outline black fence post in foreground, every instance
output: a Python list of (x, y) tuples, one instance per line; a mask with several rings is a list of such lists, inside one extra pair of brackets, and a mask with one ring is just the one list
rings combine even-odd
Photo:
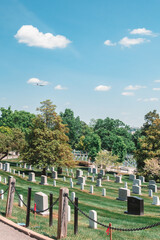
[(49, 215), (49, 226), (50, 228), (53, 224), (53, 205), (52, 207), (53, 203), (53, 194), (50, 194), (50, 202)]
[[(76, 235), (78, 232), (78, 210), (75, 206), (74, 208), (74, 234)], [(75, 200), (75, 204), (78, 208), (78, 199), (76, 196)]]
[(29, 186), (28, 190), (28, 194), (27, 205), (27, 209), (26, 222), (26, 227), (29, 227), (30, 217), (30, 212), (31, 198), (31, 189)]

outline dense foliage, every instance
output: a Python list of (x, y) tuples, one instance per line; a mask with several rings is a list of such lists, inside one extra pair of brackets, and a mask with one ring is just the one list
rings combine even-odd
[(41, 102), (41, 107), (39, 108), (40, 114), (34, 119), (32, 128), (29, 134), (28, 140), (23, 149), (22, 153), (22, 157), (24, 161), (30, 164), (42, 167), (44, 175), (46, 172), (46, 167), (55, 165), (59, 167), (64, 166), (70, 166), (70, 167), (74, 165), (72, 152), (70, 147), (68, 143), (68, 137), (66, 136), (67, 130), (65, 126), (62, 122), (61, 118), (55, 111), (55, 107), (49, 99), (45, 101)]
[(156, 113), (156, 110), (145, 115), (145, 121), (146, 121), (142, 128), (142, 134), (140, 138), (139, 139), (139, 148), (135, 151), (135, 156), (137, 160), (137, 164), (138, 170), (147, 176), (148, 174), (153, 176), (154, 177), (158, 177), (159, 175), (159, 171), (157, 166), (160, 165), (160, 119), (159, 114)]

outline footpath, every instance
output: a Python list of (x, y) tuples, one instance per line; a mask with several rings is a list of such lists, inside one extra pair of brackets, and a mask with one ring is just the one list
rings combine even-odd
[(0, 216), (0, 240), (54, 240), (48, 237), (35, 232), (24, 227), (20, 226), (8, 219), (2, 216)]

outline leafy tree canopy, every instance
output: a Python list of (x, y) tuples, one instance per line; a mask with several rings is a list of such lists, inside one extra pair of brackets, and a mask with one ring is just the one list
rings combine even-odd
[(33, 120), (33, 125), (31, 131), (29, 135), (28, 142), (25, 146), (22, 152), (22, 157), (24, 161), (34, 165), (43, 167), (43, 173), (45, 174), (46, 167), (55, 165), (59, 167), (64, 166), (70, 166), (70, 167), (74, 165), (73, 156), (70, 147), (68, 143), (68, 138), (66, 134), (67, 132), (66, 126), (62, 123), (62, 119), (55, 111), (55, 107), (49, 99), (45, 101), (41, 102), (41, 107), (37, 109), (40, 110), (40, 114)]
[(69, 142), (72, 148), (76, 148), (76, 144), (78, 144), (80, 138), (84, 133), (85, 135), (86, 127), (87, 129), (87, 124), (85, 122), (81, 121), (79, 116), (77, 117), (75, 117), (73, 111), (70, 109), (65, 109), (65, 111), (63, 114), (61, 111), (60, 115), (62, 119), (64, 124), (66, 124), (66, 125), (69, 130), (67, 135), (69, 138)]
[(0, 160), (1, 160), (8, 155), (10, 151), (17, 151), (19, 152), (23, 147), (25, 143), (25, 138), (24, 133), (22, 133), (20, 129), (13, 128), (11, 129), (7, 127), (0, 127)]
[(3, 126), (11, 128), (17, 128), (21, 129), (21, 131), (25, 133), (26, 137), (29, 132), (29, 129), (32, 123), (32, 119), (36, 116), (35, 115), (28, 112), (23, 111), (19, 111), (15, 110), (14, 113), (11, 109), (11, 107), (8, 107), (8, 109), (6, 109), (2, 107), (3, 108), (0, 108), (1, 113), (0, 120), (0, 126)]
[[(137, 160), (137, 166), (139, 171), (143, 171), (144, 169), (145, 164), (145, 160), (149, 159), (147, 160), (153, 161), (150, 159), (158, 159), (160, 165), (160, 122), (159, 115), (154, 116), (156, 115), (154, 114), (153, 120), (152, 117), (152, 113), (151, 112), (147, 114), (147, 115), (151, 116), (150, 120), (151, 119), (149, 124), (144, 124), (144, 128), (143, 131), (144, 135), (139, 139), (140, 148), (136, 150), (135, 155), (135, 156)], [(148, 118), (146, 120), (148, 123)], [(155, 117), (157, 116), (157, 118)], [(154, 112), (155, 114), (155, 111)]]

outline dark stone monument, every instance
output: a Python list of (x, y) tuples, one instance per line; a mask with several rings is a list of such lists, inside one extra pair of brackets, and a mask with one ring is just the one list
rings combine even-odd
[(58, 174), (62, 174), (62, 170), (63, 172), (62, 167), (58, 167), (57, 170)]
[(98, 177), (96, 178), (101, 179), (102, 179), (103, 176), (102, 173), (98, 173)]
[(127, 208), (128, 208), (126, 213), (128, 214), (139, 215), (144, 215), (144, 200), (142, 198), (129, 196), (127, 198)]

